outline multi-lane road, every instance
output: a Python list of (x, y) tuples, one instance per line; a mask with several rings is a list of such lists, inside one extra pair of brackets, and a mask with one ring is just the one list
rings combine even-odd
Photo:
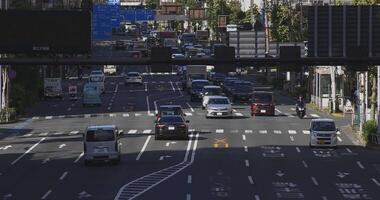
[[(144, 84), (140, 86), (125, 86), (122, 77), (106, 77), (106, 93), (102, 96), (103, 106), (82, 108), (81, 99), (76, 102), (69, 101), (67, 97), (63, 100), (51, 100), (42, 102), (30, 110), (25, 120), (14, 124), (0, 125), (0, 199), (96, 199), (100, 200), (117, 199), (134, 199), (212, 200), (216, 199), (257, 200), (295, 199), (316, 200), (361, 199), (380, 199), (380, 153), (357, 145), (344, 131), (338, 135), (339, 145), (337, 149), (310, 149), (308, 145), (309, 139), (308, 127), (311, 119), (329, 116), (309, 109), (305, 119), (295, 118), (294, 101), (290, 98), (276, 93), (276, 117), (251, 117), (248, 104), (234, 104), (234, 117), (230, 119), (206, 119), (199, 102), (190, 102), (189, 96), (181, 89), (178, 76), (170, 74), (148, 74), (144, 76)], [(88, 125), (114, 124), (125, 131), (122, 137), (122, 162), (116, 166), (104, 164), (85, 167), (83, 161), (83, 152), (82, 133)], [(179, 104), (183, 107), (190, 123), (191, 136), (189, 140), (154, 140), (153, 127), (157, 105), (170, 104)], [(65, 81), (65, 87), (69, 84), (83, 85), (85, 80), (73, 80)], [(337, 120), (338, 126), (346, 126), (348, 122)]]

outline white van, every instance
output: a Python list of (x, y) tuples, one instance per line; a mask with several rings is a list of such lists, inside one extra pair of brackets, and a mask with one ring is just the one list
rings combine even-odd
[(310, 124), (310, 147), (319, 146), (336, 147), (337, 145), (337, 134), (340, 130), (336, 128), (336, 127), (335, 123), (333, 119), (313, 119)]
[(90, 74), (89, 78), (89, 82), (92, 83), (94, 83), (99, 87), (101, 92), (103, 93), (105, 92), (105, 88), (104, 84), (105, 80), (105, 76), (103, 72), (104, 71), (98, 70), (93, 70)]
[(85, 165), (88, 166), (91, 162), (96, 161), (110, 161), (117, 165), (120, 161), (120, 150), (121, 148), (120, 137), (124, 132), (120, 130), (114, 125), (104, 125), (102, 126), (89, 126), (84, 134), (84, 151)]

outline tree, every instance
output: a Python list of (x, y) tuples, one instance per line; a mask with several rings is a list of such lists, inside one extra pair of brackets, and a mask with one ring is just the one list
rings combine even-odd
[(246, 18), (245, 14), (241, 9), (241, 5), (240, 1), (236, 0), (231, 0), (229, 4), (229, 8), (231, 12), (229, 16), (229, 22), (232, 24), (242, 24), (245, 18)]
[(208, 10), (208, 17), (207, 21), (208, 21), (209, 28), (214, 32), (217, 30), (218, 22), (218, 15), (228, 15), (230, 12), (229, 8), (225, 0), (207, 0)]
[(252, 4), (249, 9), (245, 12), (245, 18), (243, 19), (243, 23), (255, 23), (259, 21), (260, 14), (258, 8), (259, 7), (255, 4)]
[(159, 4), (159, 0), (146, 0), (146, 7), (151, 9), (155, 9), (158, 8)]

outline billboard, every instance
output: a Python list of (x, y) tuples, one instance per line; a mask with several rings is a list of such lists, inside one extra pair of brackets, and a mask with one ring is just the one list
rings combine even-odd
[(218, 27), (221, 28), (226, 28), (227, 26), (227, 19), (228, 15), (218, 15)]
[(207, 19), (206, 14), (206, 13), (205, 9), (190, 9), (189, 12), (189, 19), (192, 20), (205, 20)]
[(2, 10), (0, 13), (0, 23), (2, 27), (0, 33), (0, 53), (83, 53), (88, 53), (91, 49), (91, 16), (89, 11), (43, 11), (21, 10)]

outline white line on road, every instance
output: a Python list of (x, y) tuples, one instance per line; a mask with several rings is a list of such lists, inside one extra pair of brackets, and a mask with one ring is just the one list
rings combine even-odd
[(312, 182), (313, 180), (314, 185), (318, 186), (319, 184), (315, 177), (311, 177)]
[(342, 142), (342, 140), (338, 135), (337, 137), (338, 141), (341, 142)]
[(127, 113), (125, 113), (121, 116), (125, 117), (129, 117), (129, 114)]
[(248, 176), (248, 177), (249, 182), (252, 186), (254, 183), (252, 176)]
[(149, 135), (146, 140), (140, 152), (136, 158), (136, 160), (139, 160), (140, 159), (148, 144), (151, 138), (151, 135)]
[(148, 114), (149, 115), (151, 111), (150, 110), (149, 97), (150, 96), (146, 96), (147, 112)]
[(114, 93), (117, 93), (118, 91), (118, 85), (119, 87), (118, 83), (115, 88)]
[(190, 112), (186, 112), (185, 115), (187, 116), (191, 116), (194, 115)]
[(13, 165), (15, 164), (27, 154), (40, 144), (42, 142), (47, 138), (41, 138), (38, 142), (31, 147), (25, 152), (10, 164)]
[(348, 147), (346, 148), (345, 148), (347, 152), (352, 153), (352, 149), (351, 151)]
[(48, 190), (42, 197), (41, 199), (43, 200), (47, 198), (50, 194), (52, 191), (53, 190)]
[(303, 134), (309, 135), (310, 133), (310, 131), (308, 130), (303, 130)]
[(48, 120), (53, 118), (53, 116), (47, 116), (44, 118)]
[(363, 165), (362, 165), (360, 161), (358, 161), (356, 162), (358, 166), (362, 169), (365, 169)]
[(192, 182), (192, 175), (188, 175), (187, 182), (189, 184), (193, 183)]
[(50, 159), (51, 158), (45, 158), (42, 162), (42, 164), (46, 164)]
[(152, 130), (150, 129), (145, 129), (147, 130), (143, 130), (144, 135), (145, 134), (148, 134), (152, 132)]
[(60, 144), (58, 148), (60, 149), (66, 146), (66, 144), (61, 144), (61, 146)]
[(128, 134), (136, 134), (137, 132), (137, 130), (136, 129), (132, 129), (128, 131)]
[(319, 118), (320, 116), (317, 114), (311, 114), (309, 115), (315, 118)]
[(75, 159), (74, 163), (77, 163), (81, 158), (82, 156), (83, 158), (84, 152), (83, 152)]
[(328, 200), (328, 199), (325, 195), (324, 197), (323, 195), (322, 200)]
[(244, 132), (247, 134), (249, 134), (253, 133), (253, 130), (245, 130)]
[(291, 134), (297, 134), (296, 130), (288, 130), (288, 133)]
[(174, 92), (176, 91), (172, 81), (170, 81), (171, 86)]
[(144, 83), (145, 87), (145, 92), (147, 92), (148, 91), (147, 82)]
[(275, 110), (276, 111), (280, 113), (281, 113), (283, 112), (277, 109), (276, 107)]
[(259, 130), (259, 133), (262, 134), (267, 134), (267, 130)]
[(280, 130), (274, 130), (274, 134), (281, 134), (283, 132)]
[(188, 158), (189, 152), (191, 147), (193, 134), (190, 134), (189, 137), (191, 139), (188, 140), (188, 144), (185, 155), (183, 163), (184, 162), (186, 162)]
[(107, 107), (107, 110), (111, 110), (111, 107)]
[(290, 140), (293, 141), (294, 141), (294, 137), (292, 136), (290, 136)]
[(216, 129), (216, 133), (224, 133), (224, 129)]
[(79, 131), (72, 131), (68, 134), (70, 135), (74, 135), (79, 134)]
[(190, 162), (193, 163), (195, 158), (196, 151), (198, 142), (199, 133), (196, 134), (196, 135), (194, 144), (192, 153), (191, 160)]
[(247, 152), (248, 152), (248, 147), (246, 146), (244, 146), (244, 151)]
[(374, 178), (371, 178), (371, 179), (376, 185), (380, 187), (380, 183)]
[(260, 200), (260, 197), (257, 195), (253, 196), (255, 197), (255, 200)]
[(181, 96), (183, 96), (183, 94), (177, 82), (176, 84), (177, 88), (180, 93)]
[(301, 151), (299, 147), (296, 147), (296, 150), (299, 154)]
[(194, 110), (191, 105), (187, 102), (188, 103), (186, 103), (192, 112), (194, 112)]
[(303, 159), (302, 163), (305, 168), (308, 168), (308, 165), (307, 164)]
[(156, 114), (158, 114), (158, 110), (157, 103), (158, 102), (154, 101), (155, 113)]
[(71, 107), (70, 106), (67, 110), (67, 111), (71, 111)]
[(59, 179), (61, 181), (67, 176), (68, 172), (69, 171), (65, 171), (61, 176)]
[(250, 166), (249, 160), (245, 160), (245, 166), (248, 167)]
[(245, 142), (246, 141), (246, 137), (243, 133), (242, 138)]
[(186, 196), (186, 200), (191, 200), (191, 194), (187, 194)]

